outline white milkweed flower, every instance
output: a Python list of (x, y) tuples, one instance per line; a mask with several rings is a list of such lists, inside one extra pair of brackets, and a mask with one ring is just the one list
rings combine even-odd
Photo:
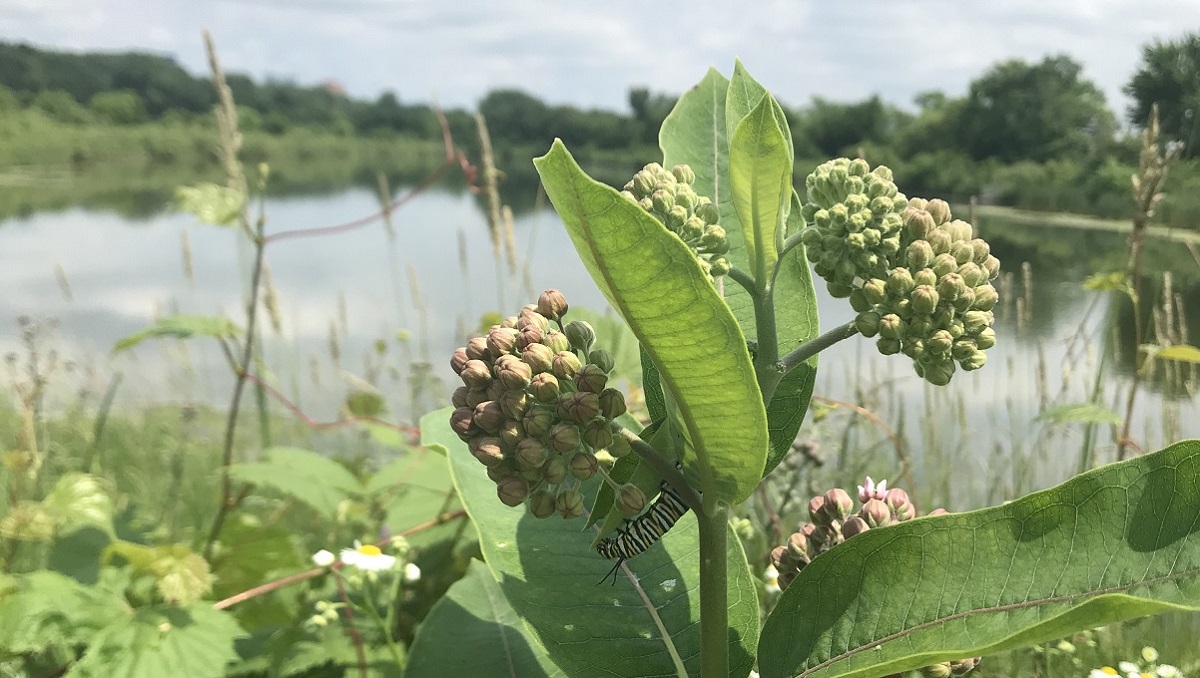
[(362, 544), (356, 540), (354, 549), (341, 549), (341, 561), (346, 564), (368, 572), (388, 570), (394, 567), (397, 561), (396, 557), (382, 553), (378, 546), (371, 544)]
[(409, 584), (416, 583), (421, 578), (421, 570), (415, 563), (409, 562), (403, 567), (403, 579), (404, 583)]
[(880, 480), (877, 485), (870, 476), (866, 476), (864, 485), (857, 486), (859, 502), (864, 504), (871, 499), (884, 500), (887, 493), (887, 480)]
[(336, 556), (331, 552), (325, 549), (321, 549), (312, 555), (311, 559), (314, 564), (319, 567), (330, 567), (336, 560)]
[(776, 567), (772, 564), (767, 566), (766, 570), (764, 572), (765, 590), (769, 593), (775, 594), (780, 592), (781, 588), (778, 581), (779, 573)]

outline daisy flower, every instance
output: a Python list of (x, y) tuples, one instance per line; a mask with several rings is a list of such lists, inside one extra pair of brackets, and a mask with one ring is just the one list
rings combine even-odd
[(321, 549), (312, 555), (311, 559), (314, 564), (319, 567), (330, 567), (336, 560), (336, 556), (331, 552), (325, 549)]
[(778, 581), (779, 573), (777, 569), (774, 565), (768, 565), (764, 573), (765, 590), (769, 593), (780, 593), (781, 588)]
[(397, 561), (396, 557), (382, 553), (379, 547), (372, 544), (362, 544), (356, 540), (354, 549), (342, 549), (340, 559), (344, 563), (365, 571), (381, 571), (393, 568)]

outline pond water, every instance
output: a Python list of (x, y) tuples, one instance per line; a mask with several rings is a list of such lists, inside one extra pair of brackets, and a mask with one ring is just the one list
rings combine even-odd
[[(514, 234), (520, 265), (514, 274), (495, 258), (479, 199), (463, 191), (431, 190), (395, 212), (390, 229), (381, 222), (332, 236), (273, 241), (266, 252), (282, 325), (264, 333), (268, 373), (281, 390), (315, 419), (335, 419), (349, 383), (343, 371), (373, 381), (387, 397), (394, 418), (408, 421), (443, 402), (452, 384), (447, 357), (488, 311), (514, 311), (549, 286), (562, 289), (573, 306), (603, 311), (606, 303), (589, 278), (552, 209), (532, 208), (515, 217)], [(997, 342), (983, 371), (956, 374), (950, 388), (933, 389), (917, 378), (905, 358), (878, 356), (871, 342), (855, 337), (822, 354), (817, 395), (867, 407), (905, 438), (915, 473), (933, 478), (948, 464), (974, 478), (970, 491), (992, 494), (995, 482), (1012, 489), (1044, 486), (1073, 471), (1084, 425), (1044, 423), (1035, 418), (1047, 407), (1086, 400), (1098, 383), (1105, 406), (1121, 412), (1132, 369), (1132, 314), (1116, 295), (1084, 291), (1080, 283), (1093, 272), (1122, 266), (1126, 237), (1119, 233), (1023, 226), (986, 220), (980, 228), (1012, 278), (1000, 288), (1011, 293), (997, 310)], [(127, 353), (111, 354), (112, 344), (167, 313), (228, 314), (240, 323), (250, 250), (234, 230), (197, 224), (192, 216), (166, 211), (133, 219), (107, 211), (75, 208), (0, 222), (4, 264), (0, 269), (0, 351), (22, 353), (18, 316), (55, 323), (38, 341), (72, 363), (72, 371), (52, 381), (51, 408), (81, 397), (96, 399), (118, 373), (117, 408), (138, 408), (150, 403), (225, 403), (231, 378), (219, 348), (211, 341), (150, 341)], [(1200, 410), (1186, 389), (1152, 378), (1139, 396), (1133, 438), (1148, 451), (1179, 437), (1200, 437)], [(355, 188), (331, 194), (266, 200), (268, 232), (329, 226), (377, 211), (374, 192)], [(1146, 297), (1160, 304), (1163, 271), (1170, 271), (1192, 344), (1200, 334), (1200, 266), (1180, 244), (1153, 241), (1147, 253)], [(819, 291), (822, 327), (828, 328), (853, 318), (851, 308)], [(861, 429), (841, 438), (847, 446), (868, 443)], [(1102, 451), (1113, 449), (1108, 425), (1098, 431)], [(960, 496), (963, 490), (947, 487), (944, 494)], [(984, 504), (981, 495), (959, 503)]]

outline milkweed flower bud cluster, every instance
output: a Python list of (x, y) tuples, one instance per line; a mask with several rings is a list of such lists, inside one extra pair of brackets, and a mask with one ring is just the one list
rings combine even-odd
[(669, 171), (657, 163), (650, 163), (638, 172), (623, 188), (622, 195), (636, 203), (659, 220), (669, 230), (681, 238), (687, 246), (695, 251), (702, 267), (710, 276), (719, 277), (729, 272), (729, 263), (723, 255), (728, 252), (729, 246), (725, 231), (718, 223), (718, 210), (708, 197), (698, 195), (694, 189), (695, 173), (688, 165), (676, 165)]
[(808, 225), (800, 237), (817, 274), (825, 278), (831, 295), (848, 298), (857, 313), (856, 327), (865, 337), (877, 337), (877, 348), (885, 355), (902, 353), (912, 359), (918, 375), (937, 386), (947, 384), (957, 368), (976, 370), (987, 362), (984, 351), (995, 344), (993, 311), (998, 295), (991, 282), (999, 275), (999, 263), (984, 240), (975, 237), (970, 223), (952, 218), (948, 204), (941, 200), (909, 199), (897, 191), (890, 170), (883, 166), (871, 170), (865, 161), (840, 159), (823, 164), (805, 179), (809, 200), (801, 211)]
[(628, 442), (612, 433), (611, 422), (627, 410), (622, 392), (606, 385), (615, 362), (609, 351), (594, 347), (595, 333), (590, 324), (579, 320), (563, 323), (569, 306), (559, 290), (547, 290), (533, 303), (455, 351), (449, 362), (464, 384), (452, 394), (451, 426), (496, 484), (498, 497), (509, 507), (525, 503), (536, 517), (545, 518), (557, 513), (567, 519), (582, 515), (583, 497), (577, 486), (599, 472), (595, 451), (605, 449), (616, 458), (629, 453)]
[[(886, 480), (875, 483), (869, 475), (854, 496), (838, 487), (811, 498), (808, 504), (809, 522), (801, 524), (797, 532), (790, 535), (785, 544), (774, 548), (770, 554), (771, 563), (777, 573), (777, 583), (780, 589), (786, 589), (812, 560), (844, 541), (872, 529), (910, 520), (917, 516), (917, 509), (905, 491), (899, 488), (888, 488)], [(978, 664), (979, 658), (944, 663), (948, 673), (923, 673), (928, 670), (940, 671), (942, 664), (922, 669), (923, 675), (964, 675)], [(939, 508), (928, 515), (941, 515), (948, 512)]]

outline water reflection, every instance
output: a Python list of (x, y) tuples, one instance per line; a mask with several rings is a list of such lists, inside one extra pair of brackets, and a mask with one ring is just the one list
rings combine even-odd
[[(574, 305), (603, 310), (605, 302), (581, 265), (555, 214), (546, 208), (520, 212), (513, 223), (521, 266), (513, 272), (495, 257), (476, 197), (455, 189), (430, 191), (395, 214), (390, 230), (382, 223), (332, 237), (280, 240), (266, 253), (281, 312), (281, 330), (265, 330), (267, 366), (279, 388), (318, 420), (336, 418), (346, 386), (342, 371), (369, 378), (387, 395), (394, 417), (407, 420), (444, 402), (451, 387), (446, 357), (488, 312), (514, 310), (550, 285), (562, 289)], [(1047, 432), (1033, 421), (1049, 405), (1089, 400), (1102, 365), (1101, 402), (1114, 409), (1133, 365), (1128, 310), (1114, 295), (1083, 291), (1079, 283), (1092, 272), (1117, 268), (1123, 263), (1124, 235), (987, 222), (983, 231), (1011, 276), (1009, 299), (997, 309), (997, 344), (984, 371), (957, 374), (949, 388), (935, 389), (920, 381), (903, 358), (883, 359), (866, 339), (852, 339), (823, 354), (817, 392), (826, 397), (863, 404), (911, 440), (916, 473), (934, 477), (947, 464), (978, 480), (943, 489), (960, 507), (1004, 499), (1004, 488), (980, 484), (1002, 476), (1007, 487), (1045, 486), (1075, 469), (1061, 459), (1020, 459), (1057, 435), (1064, 449), (1078, 449), (1079, 427)], [(191, 216), (164, 212), (143, 214), (137, 221), (112, 212), (79, 207), (6, 221), (0, 228), (7, 263), (0, 272), (0, 318), (8, 323), (0, 336), (0, 351), (18, 350), (17, 316), (58, 318), (57, 349), (81, 367), (71, 383), (57, 392), (59, 405), (81, 388), (98, 394), (116, 371), (125, 374), (117, 406), (136, 407), (149, 402), (225, 402), (230, 379), (219, 350), (208, 342), (153, 342), (118, 356), (108, 354), (113, 343), (167, 313), (227, 314), (240, 321), (248, 248), (235, 231), (196, 224)], [(374, 191), (356, 188), (329, 195), (271, 196), (266, 203), (269, 231), (327, 226), (376, 211)], [(1166, 397), (1151, 390), (1140, 398), (1134, 435), (1150, 450), (1175, 437), (1200, 435), (1194, 400), (1177, 390)], [(1153, 241), (1147, 252), (1146, 295), (1155, 297), (1163, 271), (1172, 270), (1192, 337), (1200, 336), (1200, 277), (1185, 248)], [(851, 319), (851, 309), (819, 290), (822, 325), (828, 328)], [(190, 240), (194, 282), (184, 274), (181, 233)], [(55, 276), (59, 266), (70, 286), (70, 299)]]

